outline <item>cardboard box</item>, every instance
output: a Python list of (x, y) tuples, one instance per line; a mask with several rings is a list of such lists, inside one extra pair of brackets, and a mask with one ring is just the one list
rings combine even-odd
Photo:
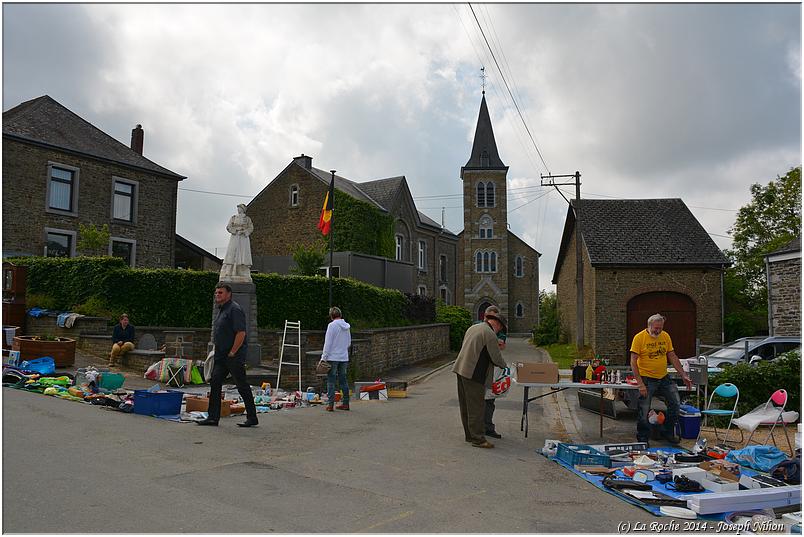
[(516, 381), (519, 383), (558, 383), (559, 379), (559, 374), (558, 365), (554, 363), (542, 363), (516, 362)]
[[(186, 403), (185, 412), (199, 411), (204, 412), (208, 412), (209, 399), (205, 397), (188, 396), (185, 400)], [(221, 417), (227, 417), (232, 413), (231, 406), (237, 402), (233, 400), (222, 400), (221, 405)]]
[(730, 492), (739, 490), (739, 482), (730, 480), (717, 476), (707, 471), (704, 478), (698, 480), (705, 489), (714, 492)]
[(722, 478), (729, 481), (738, 482), (740, 478), (740, 476), (729, 471), (719, 464), (712, 461), (704, 461), (698, 465), (698, 467), (709, 473), (713, 474)]

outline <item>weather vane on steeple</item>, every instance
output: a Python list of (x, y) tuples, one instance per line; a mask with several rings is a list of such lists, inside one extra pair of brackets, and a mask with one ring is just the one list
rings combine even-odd
[(486, 82), (487, 75), (485, 75), (485, 68), (483, 65), (481, 68), (481, 76), (480, 74), (481, 81), (482, 93), (484, 96), (485, 92)]

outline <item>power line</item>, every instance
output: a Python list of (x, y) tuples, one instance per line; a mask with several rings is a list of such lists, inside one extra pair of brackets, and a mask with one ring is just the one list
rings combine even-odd
[[(688, 207), (707, 210), (723, 211), (728, 212), (739, 212), (739, 210), (735, 209), (716, 208), (710, 207), (687, 205)], [(587, 195), (602, 197), (613, 199), (622, 200), (629, 199), (615, 196), (601, 194), (597, 194), (588, 192), (583, 192)]]
[(507, 81), (486, 36), (474, 10), (471, 3), (468, 3), (470, 8), (483, 37), (505, 86), (511, 98), (523, 124), (548, 174), (551, 173), (540, 151), (519, 107), (519, 106), (515, 99)]
[(200, 193), (216, 195), (228, 196), (232, 197), (253, 198), (253, 195), (243, 195), (227, 193), (209, 191), (193, 189), (181, 187), (178, 187), (178, 190)]

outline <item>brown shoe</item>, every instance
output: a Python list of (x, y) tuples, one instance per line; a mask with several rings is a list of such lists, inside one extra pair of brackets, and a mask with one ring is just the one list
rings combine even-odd
[(475, 447), (481, 448), (485, 448), (489, 449), (490, 448), (494, 448), (494, 444), (492, 444), (486, 440), (485, 440), (481, 443), (472, 443), (472, 446)]
[(325, 410), (329, 412), (332, 412), (334, 410), (333, 405), (329, 404), (325, 406)]
[(341, 404), (335, 407), (336, 409), (340, 410), (344, 410), (349, 411), (350, 409), (349, 404), (347, 403), (343, 404)]

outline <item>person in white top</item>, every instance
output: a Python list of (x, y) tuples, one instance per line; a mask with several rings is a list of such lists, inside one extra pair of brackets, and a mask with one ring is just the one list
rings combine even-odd
[(351, 341), (350, 325), (343, 319), (341, 310), (337, 307), (332, 307), (329, 312), (331, 320), (327, 328), (322, 355), (322, 360), (330, 363), (331, 367), (327, 377), (328, 397), (328, 403), (324, 410), (332, 412), (335, 401), (335, 394), (336, 376), (338, 378), (342, 395), (341, 404), (336, 407), (340, 410), (349, 410), (349, 389), (347, 379), (347, 370), (349, 358), (348, 353)]

